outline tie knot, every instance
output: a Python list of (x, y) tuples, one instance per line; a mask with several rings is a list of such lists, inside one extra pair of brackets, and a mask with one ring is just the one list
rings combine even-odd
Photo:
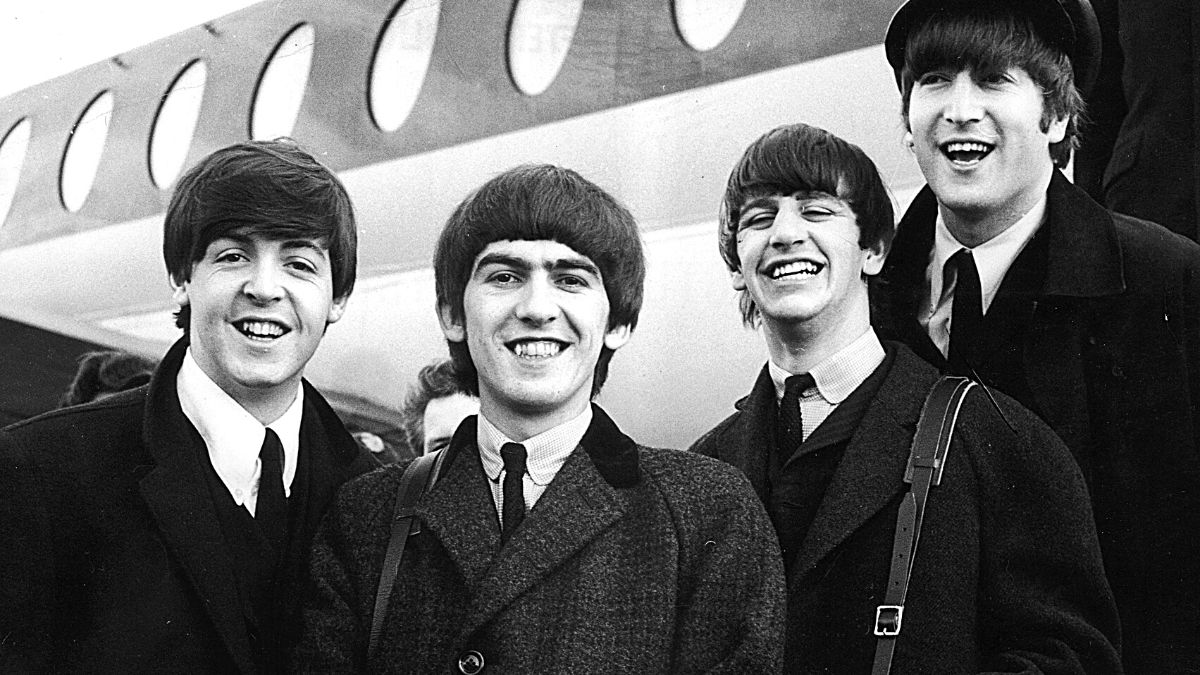
[(265, 431), (265, 436), (260, 451), (260, 458), (264, 466), (273, 465), (277, 466), (281, 465), (282, 461), (283, 448), (280, 440), (275, 431), (268, 427)]
[(952, 267), (961, 274), (970, 271), (974, 271), (976, 267), (971, 249), (963, 247), (951, 256), (947, 262), (947, 267)]
[(789, 376), (785, 381), (785, 397), (791, 397), (798, 398), (807, 390), (815, 386), (815, 380), (808, 372), (802, 374)]
[(526, 448), (522, 445), (517, 443), (507, 443), (502, 446), (500, 453), (504, 463), (504, 467), (507, 472), (523, 474), (525, 470), (527, 454)]

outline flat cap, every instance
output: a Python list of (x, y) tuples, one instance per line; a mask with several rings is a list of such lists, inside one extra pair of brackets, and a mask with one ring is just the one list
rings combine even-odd
[(969, 13), (973, 9), (988, 6), (1005, 7), (1015, 12), (1029, 17), (1034, 28), (1047, 43), (1063, 51), (1070, 58), (1077, 88), (1086, 96), (1094, 84), (1099, 68), (1101, 52), (1101, 40), (1098, 22), (1089, 0), (908, 0), (895, 13), (889, 25), (885, 40), (885, 51), (889, 63), (893, 68), (898, 86), (904, 64), (905, 48), (910, 30), (920, 27), (929, 17), (939, 14), (952, 14)]

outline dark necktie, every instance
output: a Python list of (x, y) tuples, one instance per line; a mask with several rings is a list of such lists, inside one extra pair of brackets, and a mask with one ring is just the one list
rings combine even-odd
[[(978, 272), (971, 252), (964, 248), (953, 255), (946, 264), (947, 272), (952, 266), (957, 269), (950, 329), (948, 359), (952, 372), (961, 375), (968, 375), (972, 372), (975, 350), (978, 346), (981, 335), (983, 317), (981, 284)], [(944, 271), (943, 282), (948, 277)]]
[(523, 492), (523, 479), (526, 469), (526, 461), (527, 453), (525, 447), (516, 443), (505, 443), (500, 450), (504, 462), (505, 476), (503, 482), (503, 508), (501, 541), (502, 545), (507, 542), (522, 521), (525, 514), (525, 504)]
[(815, 382), (811, 374), (806, 373), (798, 375), (792, 375), (785, 380), (785, 391), (780, 404), (777, 432), (777, 448), (779, 452), (776, 464), (781, 468), (800, 446), (803, 440), (802, 419), (799, 402), (804, 391), (814, 386)]
[(287, 504), (283, 486), (283, 448), (279, 438), (272, 429), (268, 428), (260, 451), (261, 469), (257, 499), (255, 519), (264, 535), (271, 541), (277, 551), (281, 546), (287, 526)]

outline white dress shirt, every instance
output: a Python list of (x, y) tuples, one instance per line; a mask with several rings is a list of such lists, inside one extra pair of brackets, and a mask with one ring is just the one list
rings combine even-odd
[[(930, 291), (923, 298), (917, 318), (944, 357), (948, 355), (954, 291), (956, 279), (943, 279), (943, 272), (950, 257), (965, 247), (950, 232), (939, 211), (935, 227), (935, 239), (930, 261), (925, 271), (925, 288)], [(1019, 220), (998, 235), (980, 245), (970, 249), (979, 273), (984, 315), (988, 311), (1009, 268), (1038, 231), (1044, 221), (1047, 199), (1043, 190), (1041, 199)]]
[[(531, 510), (580, 442), (589, 427), (593, 414), (590, 404), (581, 415), (519, 443), (525, 447), (527, 455), (526, 474), (523, 478), (523, 495), (527, 510)], [(498, 518), (502, 518), (504, 465), (499, 449), (506, 443), (513, 442), (486, 419), (482, 413), (477, 416), (477, 439), (482, 465), (489, 480)]]
[(284, 450), (283, 479), (285, 495), (289, 495), (297, 469), (299, 446), (299, 436), (303, 407), (303, 387), (298, 385), (295, 401), (282, 416), (267, 426), (262, 424), (215, 383), (196, 363), (189, 348), (186, 352), (176, 380), (176, 388), (183, 412), (195, 427), (206, 444), (211, 464), (237, 504), (245, 507), (253, 516), (256, 509), (259, 479), (262, 468), (259, 455), (268, 426), (278, 435)]
[[(869, 327), (864, 334), (834, 354), (823, 360), (809, 371), (815, 382), (816, 386), (803, 392), (800, 399), (802, 430), (802, 439), (806, 439), (846, 398), (872, 374), (885, 358), (885, 352), (874, 330)], [(768, 371), (775, 386), (777, 403), (781, 402), (785, 389), (785, 380), (792, 374), (769, 360)]]

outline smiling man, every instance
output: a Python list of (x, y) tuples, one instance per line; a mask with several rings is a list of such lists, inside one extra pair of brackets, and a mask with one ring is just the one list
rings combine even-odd
[(1080, 92), (1094, 78), (1101, 49), (1095, 19), (1087, 0), (911, 0), (898, 10), (886, 35), (886, 52), (901, 90), (906, 139), (929, 185), (916, 196), (901, 223), (892, 253), (872, 289), (873, 319), (883, 336), (901, 340), (939, 368), (969, 376), (1009, 394), (1046, 421), (1067, 443), (1089, 482), (1106, 569), (1121, 613), (1125, 669), (1136, 674), (1200, 671), (1200, 632), (1193, 629), (1200, 593), (1200, 399), (1200, 247), (1151, 223), (1106, 211), (1062, 175), (1078, 133), (1082, 111)]
[(147, 385), (87, 405), (64, 409), (10, 427), (0, 434), (0, 528), (7, 550), (0, 558), (0, 672), (73, 672), (280, 673), (299, 632), (298, 589), (312, 538), (326, 505), (342, 482), (375, 466), (302, 373), (329, 325), (341, 317), (355, 280), (356, 230), (350, 201), (338, 178), (292, 142), (282, 141), (242, 143), (213, 152), (179, 180), (166, 214), (163, 250), (183, 337), (168, 351)]
[(403, 465), (373, 473), (344, 487), (315, 546), (306, 629), (297, 664), (314, 672), (458, 672), (559, 673), (776, 672), (782, 652), (783, 598), (778, 548), (763, 509), (744, 477), (727, 465), (683, 452), (646, 448), (629, 439), (591, 398), (601, 389), (613, 353), (628, 342), (640, 312), (645, 266), (638, 229), (630, 213), (599, 187), (570, 170), (545, 165), (513, 168), (486, 183), (457, 207), (439, 238), (434, 262), (440, 322), (462, 383), (480, 395), (480, 414), (464, 420), (445, 452), (438, 481), (414, 508), (421, 527), (408, 541), (385, 615), (376, 654), (366, 654), (374, 600)]
[(893, 542), (903, 501), (909, 493), (905, 472), (922, 403), (938, 377), (937, 371), (897, 342), (881, 343), (869, 323), (868, 279), (879, 272), (892, 240), (894, 212), (874, 164), (858, 147), (820, 129), (800, 124), (777, 128), (752, 143), (730, 175), (720, 215), (718, 242), (748, 325), (761, 327), (770, 357), (749, 395), (736, 404), (738, 410), (695, 443), (692, 449), (743, 469), (765, 505), (779, 537), (789, 591), (784, 673), (880, 673), (878, 650), (890, 647), (889, 661), (899, 673), (1039, 672), (1050, 673), (1118, 673), (1116, 613), (1104, 575), (1084, 482), (1064, 445), (1045, 425), (1004, 395), (969, 394), (963, 402), (940, 484), (930, 492), (902, 612), (899, 637), (876, 638), (877, 614), (888, 601)]

